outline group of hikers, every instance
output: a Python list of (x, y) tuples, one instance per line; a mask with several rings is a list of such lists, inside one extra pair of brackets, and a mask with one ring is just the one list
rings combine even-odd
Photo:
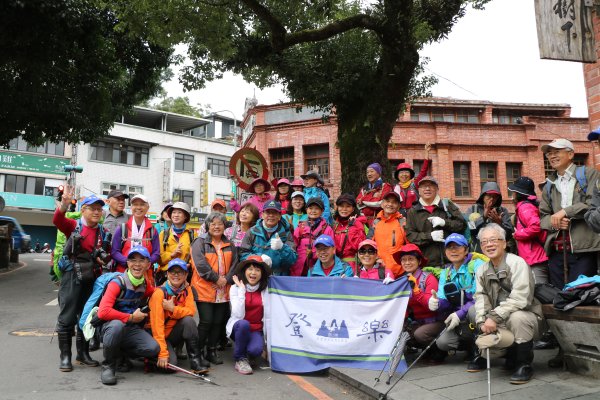
[[(505, 367), (513, 372), (509, 383), (522, 384), (531, 380), (534, 340), (543, 348), (552, 339), (543, 319), (540, 302), (534, 297), (534, 285), (549, 283), (559, 288), (583, 275), (597, 275), (597, 253), (600, 249), (600, 199), (597, 170), (574, 165), (574, 145), (566, 139), (557, 139), (541, 147), (554, 172), (540, 187), (542, 195), (538, 201), (533, 180), (524, 175), (508, 186), (515, 208), (513, 217), (503, 205), (502, 189), (495, 182), (487, 182), (475, 204), (464, 213), (452, 201), (440, 197), (438, 180), (428, 174), (430, 145), (425, 145), (425, 161), (418, 176), (408, 163), (397, 165), (395, 186), (382, 180), (382, 166), (375, 162), (366, 168), (367, 181), (357, 195), (344, 193), (331, 202), (319, 172), (309, 171), (296, 180), (280, 179), (274, 184), (258, 177), (249, 185), (250, 198), (245, 203), (215, 199), (199, 233), (189, 227), (190, 205), (180, 202), (166, 204), (159, 223), (154, 225), (146, 216), (149, 209), (148, 199), (141, 193), (130, 198), (131, 215), (124, 213), (127, 193), (111, 190), (106, 201), (91, 194), (81, 202), (81, 213), (66, 214), (74, 192), (67, 186), (53, 222), (64, 236), (55, 250), (54, 274), (60, 278), (58, 332), (61, 371), (71, 371), (72, 335), (76, 331), (77, 362), (90, 366), (100, 365), (89, 355), (90, 347), (103, 346), (101, 381), (108, 386), (116, 383), (116, 371), (129, 371), (132, 358), (144, 358), (159, 371), (165, 371), (187, 356), (192, 371), (205, 374), (210, 366), (224, 363), (218, 350), (232, 344), (236, 371), (251, 375), (256, 364), (267, 357), (265, 307), (269, 300), (267, 287), (269, 275), (371, 279), (387, 284), (406, 277), (412, 288), (404, 327), (411, 334), (410, 346), (423, 349), (435, 341), (424, 356), (432, 363), (442, 363), (450, 351), (466, 351), (469, 372), (482, 371), (487, 364), (480, 349), (495, 348), (506, 358)], [(91, 315), (82, 314), (102, 275), (111, 274)], [(228, 207), (236, 213), (233, 224), (225, 216)], [(562, 366), (561, 350), (550, 366)], [(598, 140), (598, 134), (591, 132), (589, 140)]]

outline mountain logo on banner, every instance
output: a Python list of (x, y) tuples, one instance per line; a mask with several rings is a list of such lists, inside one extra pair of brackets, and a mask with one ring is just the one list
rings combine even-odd
[(327, 321), (323, 320), (321, 326), (315, 335), (330, 338), (344, 338), (349, 339), (349, 334), (348, 329), (346, 325), (345, 320), (342, 321), (339, 327), (338, 327), (336, 319), (333, 319), (328, 329), (327, 325)]

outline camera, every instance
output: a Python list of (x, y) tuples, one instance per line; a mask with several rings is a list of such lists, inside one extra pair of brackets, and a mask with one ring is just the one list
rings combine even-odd
[(97, 248), (99, 249), (95, 249), (92, 253), (92, 257), (95, 261), (97, 257), (98, 258), (105, 264), (107, 264), (110, 260), (110, 255), (106, 250), (102, 248)]

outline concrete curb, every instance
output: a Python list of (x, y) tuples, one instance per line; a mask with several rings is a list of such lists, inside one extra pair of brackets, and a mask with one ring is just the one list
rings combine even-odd
[(27, 266), (27, 263), (21, 261), (17, 263), (11, 263), (8, 268), (4, 269), (0, 269), (0, 276), (8, 274), (14, 272), (23, 268)]
[[(338, 369), (334, 367), (329, 369), (329, 375), (334, 378), (348, 385), (366, 395), (370, 399), (379, 399), (384, 392), (382, 392), (375, 388), (371, 385), (366, 384)], [(378, 386), (382, 384), (383, 383), (379, 383)]]

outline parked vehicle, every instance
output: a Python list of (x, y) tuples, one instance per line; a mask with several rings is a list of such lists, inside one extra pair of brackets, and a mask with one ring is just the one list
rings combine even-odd
[(0, 216), (0, 226), (7, 225), (11, 226), (12, 232), (12, 246), (13, 252), (24, 253), (29, 251), (31, 243), (31, 237), (23, 229), (19, 223), (15, 218), (4, 216)]

